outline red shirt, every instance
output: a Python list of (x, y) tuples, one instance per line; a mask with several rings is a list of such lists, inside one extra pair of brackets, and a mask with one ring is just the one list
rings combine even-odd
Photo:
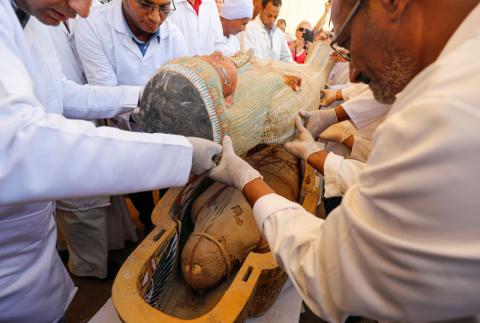
[(192, 7), (196, 13), (198, 17), (200, 5), (202, 4), (202, 0), (196, 0), (194, 4), (193, 4), (189, 1), (187, 0), (187, 1)]
[(291, 51), (293, 60), (299, 64), (304, 64), (307, 56), (307, 52), (308, 51), (304, 50), (299, 54), (296, 53), (296, 49), (295, 48), (291, 49)]

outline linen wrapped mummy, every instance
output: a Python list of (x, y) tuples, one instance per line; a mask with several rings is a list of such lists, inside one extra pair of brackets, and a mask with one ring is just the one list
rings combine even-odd
[(329, 59), (330, 48), (324, 44), (318, 43), (310, 55), (309, 64), (303, 65), (260, 59), (247, 54), (239, 54), (232, 58), (223, 57), (219, 52), (209, 56), (186, 57), (173, 60), (159, 69), (145, 87), (140, 104), (140, 124), (146, 132), (157, 132), (200, 137), (220, 143), (224, 135), (230, 135), (237, 153), (242, 154), (259, 144), (282, 144), (294, 136), (294, 120), (299, 110), (314, 110), (319, 108), (320, 91), (325, 85), (334, 63)]
[[(200, 291), (212, 288), (218, 284), (237, 267), (241, 265), (250, 251), (265, 252), (269, 249), (256, 225), (252, 209), (240, 190), (217, 183), (215, 183), (197, 198), (192, 207), (191, 216), (195, 226), (193, 231), (186, 243), (182, 252), (182, 272), (187, 283), (195, 289)], [(299, 193), (299, 170), (297, 160), (280, 146), (268, 146), (248, 157), (247, 161), (263, 175), (265, 181), (279, 194), (293, 201), (297, 200)]]

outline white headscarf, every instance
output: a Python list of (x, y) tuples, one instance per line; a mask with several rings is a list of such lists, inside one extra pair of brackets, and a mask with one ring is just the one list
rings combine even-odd
[(231, 20), (247, 18), (251, 19), (253, 11), (253, 4), (252, 0), (225, 0), (221, 14), (222, 17), (228, 20)]

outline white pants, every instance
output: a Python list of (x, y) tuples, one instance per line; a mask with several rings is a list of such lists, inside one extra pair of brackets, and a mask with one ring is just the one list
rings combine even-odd
[(120, 249), (124, 247), (124, 240), (138, 241), (134, 225), (122, 196), (111, 197), (111, 205), (107, 207), (101, 207), (84, 210), (66, 211), (57, 208), (57, 212), (56, 219), (59, 230), (65, 240), (69, 253), (69, 257), (68, 266), (72, 274), (79, 276), (91, 276), (99, 278), (107, 278), (108, 249)]

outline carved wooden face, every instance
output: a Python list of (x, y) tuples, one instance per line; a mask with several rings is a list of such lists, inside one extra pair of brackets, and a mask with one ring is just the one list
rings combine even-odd
[(215, 68), (220, 78), (222, 85), (223, 94), (224, 98), (230, 97), (234, 94), (236, 87), (238, 79), (237, 78), (237, 70), (234, 61), (218, 52), (216, 52), (211, 55), (207, 56), (202, 56), (199, 58), (207, 62)]

